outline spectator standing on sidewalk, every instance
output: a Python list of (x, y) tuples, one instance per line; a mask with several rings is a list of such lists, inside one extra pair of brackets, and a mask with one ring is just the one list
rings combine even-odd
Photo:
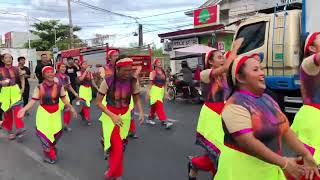
[[(26, 58), (21, 56), (21, 57), (18, 58), (18, 66), (20, 70), (24, 75), (25, 81), (25, 86), (24, 91), (22, 95), (23, 100), (24, 104), (24, 106), (28, 103), (30, 91), (30, 87), (28, 79), (30, 78), (31, 73), (29, 68), (25, 66), (26, 59), (24, 59)], [(21, 89), (21, 84), (19, 81), (19, 86)], [(25, 114), (28, 115), (29, 115), (29, 113)]]
[[(79, 84), (77, 80), (77, 73), (80, 69), (79, 67), (74, 61), (72, 57), (68, 57), (70, 58), (67, 58), (67, 67), (66, 74), (69, 76), (71, 83), (72, 88), (78, 93), (79, 91)], [(68, 92), (70, 99), (70, 104), (72, 104), (73, 100), (76, 98), (72, 92), (68, 91)]]
[(41, 62), (38, 64), (37, 65), (35, 71), (36, 76), (39, 82), (39, 84), (43, 82), (44, 79), (42, 75), (42, 69), (46, 66), (52, 66), (52, 65), (49, 60), (48, 57), (48, 55), (46, 54), (42, 54), (41, 57)]

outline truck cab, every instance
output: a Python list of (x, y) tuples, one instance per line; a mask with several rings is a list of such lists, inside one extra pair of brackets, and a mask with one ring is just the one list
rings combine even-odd
[(286, 5), (280, 12), (276, 6), (273, 13), (268, 13), (258, 14), (243, 21), (239, 25), (234, 38), (244, 37), (244, 41), (238, 52), (238, 55), (243, 55), (255, 53), (263, 53), (261, 64), (266, 76), (266, 83), (268, 90), (277, 101), (284, 112), (286, 113), (290, 120), (293, 120), (294, 114), (298, 111), (302, 104), (302, 100), (300, 91), (299, 68), (302, 59), (303, 49), (303, 42), (301, 37), (302, 33), (302, 9), (296, 9), (286, 10)]

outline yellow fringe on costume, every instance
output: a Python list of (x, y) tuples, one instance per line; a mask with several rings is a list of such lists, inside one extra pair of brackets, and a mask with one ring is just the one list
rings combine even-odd
[(197, 132), (201, 134), (202, 136), (215, 145), (220, 149), (224, 146), (224, 132), (222, 124), (222, 120), (221, 115), (218, 114), (205, 105), (203, 105), (201, 109), (197, 127)]
[(11, 106), (15, 104), (19, 101), (21, 100), (21, 96), (20, 91), (21, 91), (18, 85), (13, 85), (15, 86), (11, 86), (3, 87), (1, 89), (1, 96), (0, 101), (2, 102), (1, 107), (1, 109), (5, 112), (10, 109)]
[(86, 87), (82, 85), (81, 85), (79, 89), (79, 96), (80, 98), (85, 100), (86, 102), (86, 104), (89, 108), (90, 106), (90, 105), (92, 98), (92, 91), (91, 87)]
[(157, 86), (153, 85), (152, 86), (150, 90), (150, 105), (152, 105), (158, 101), (163, 102), (164, 94), (164, 87), (161, 88)]
[(61, 115), (61, 111), (59, 110), (53, 113), (50, 113), (45, 110), (42, 106), (39, 106), (37, 110), (36, 117), (36, 128), (48, 138), (51, 142), (52, 144), (55, 140), (55, 139), (54, 135), (60, 131), (61, 131), (62, 127)]
[(319, 121), (320, 114), (320, 110), (312, 106), (307, 105), (303, 105), (300, 109), (295, 116), (293, 123), (291, 126), (291, 128), (297, 135), (300, 140), (304, 143), (314, 148), (315, 148), (315, 152), (314, 157), (317, 163), (320, 164), (320, 132), (318, 128), (320, 127), (320, 119)]
[[(115, 126), (111, 118), (104, 113), (101, 114), (100, 120), (102, 123), (103, 132), (104, 144), (104, 149), (105, 151), (110, 148), (111, 144), (110, 142), (111, 136), (113, 129)], [(131, 113), (129, 108), (128, 110), (125, 114), (120, 116), (121, 119), (123, 123), (122, 127), (120, 127), (120, 135), (122, 140), (127, 138), (130, 126), (131, 117)]]
[(225, 148), (221, 151), (217, 173), (214, 178), (214, 180), (287, 180), (283, 172), (280, 167), (267, 163), (257, 158), (235, 150), (228, 147), (223, 147)]

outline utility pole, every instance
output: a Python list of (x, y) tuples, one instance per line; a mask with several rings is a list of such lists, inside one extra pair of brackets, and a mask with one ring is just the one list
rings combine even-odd
[(72, 22), (71, 7), (71, 0), (68, 0), (68, 8), (69, 20), (70, 34), (70, 48), (74, 48), (73, 43), (73, 26)]
[(142, 24), (139, 24), (139, 31), (138, 29), (139, 33), (139, 47), (142, 47), (143, 45), (143, 28)]

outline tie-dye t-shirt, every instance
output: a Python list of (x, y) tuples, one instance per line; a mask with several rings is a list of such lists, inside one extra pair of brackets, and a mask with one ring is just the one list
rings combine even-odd
[(227, 83), (226, 76), (224, 75), (216, 77), (214, 77), (212, 73), (213, 73), (214, 69), (206, 69), (208, 70), (203, 70), (200, 74), (201, 82), (202, 84), (201, 85), (203, 92), (205, 100), (205, 102), (224, 102), (229, 95), (230, 91)]
[(155, 85), (159, 87), (163, 87), (165, 85), (166, 81), (166, 75), (164, 71), (165, 70), (162, 70), (159, 72), (155, 70), (153, 70), (150, 74), (150, 81), (151, 81), (153, 85)]
[(316, 55), (312, 55), (304, 59), (301, 65), (300, 75), (301, 85), (301, 91), (303, 99), (304, 104), (320, 104), (320, 68), (319, 64), (316, 63)]
[(55, 77), (56, 77), (58, 81), (61, 85), (62, 86), (66, 89), (67, 86), (71, 84), (69, 76), (65, 75), (67, 74), (57, 73)]
[(129, 107), (131, 96), (140, 93), (140, 87), (139, 82), (136, 78), (122, 79), (116, 79), (114, 82), (114, 76), (110, 76), (112, 77), (105, 78), (105, 79), (101, 84), (99, 89), (99, 93), (107, 96), (106, 98), (107, 104), (113, 107), (118, 108), (125, 108)]
[[(92, 84), (92, 82), (93, 76), (91, 72), (87, 72), (86, 76), (85, 77), (82, 81), (78, 80), (80, 81), (80, 85), (89, 86), (93, 85)], [(78, 78), (84, 74), (86, 72), (82, 71), (78, 71), (77, 74)]]
[(19, 69), (17, 67), (11, 66), (10, 68), (4, 67), (0, 67), (0, 72), (2, 79), (3, 80), (10, 79), (10, 81), (8, 85), (5, 86), (12, 86), (18, 84), (19, 80)]
[(34, 100), (38, 100), (40, 101), (40, 105), (56, 105), (59, 103), (59, 99), (60, 97), (64, 97), (66, 94), (66, 92), (59, 82), (55, 82), (52, 84), (51, 84), (46, 81), (44, 81), (44, 82), (37, 86), (34, 91), (32, 98)]
[(109, 77), (113, 75), (114, 71), (114, 65), (110, 63), (108, 64), (104, 67), (105, 75), (105, 77)]
[(229, 98), (226, 104), (222, 113), (222, 116), (225, 134), (225, 143), (230, 145), (244, 152), (246, 151), (238, 145), (234, 138), (242, 134), (252, 132), (255, 137), (274, 152), (281, 154), (282, 135), (289, 127), (289, 123), (287, 118), (281, 110), (279, 106), (269, 95), (265, 94), (261, 96), (256, 96), (248, 92), (242, 91), (237, 91)]

